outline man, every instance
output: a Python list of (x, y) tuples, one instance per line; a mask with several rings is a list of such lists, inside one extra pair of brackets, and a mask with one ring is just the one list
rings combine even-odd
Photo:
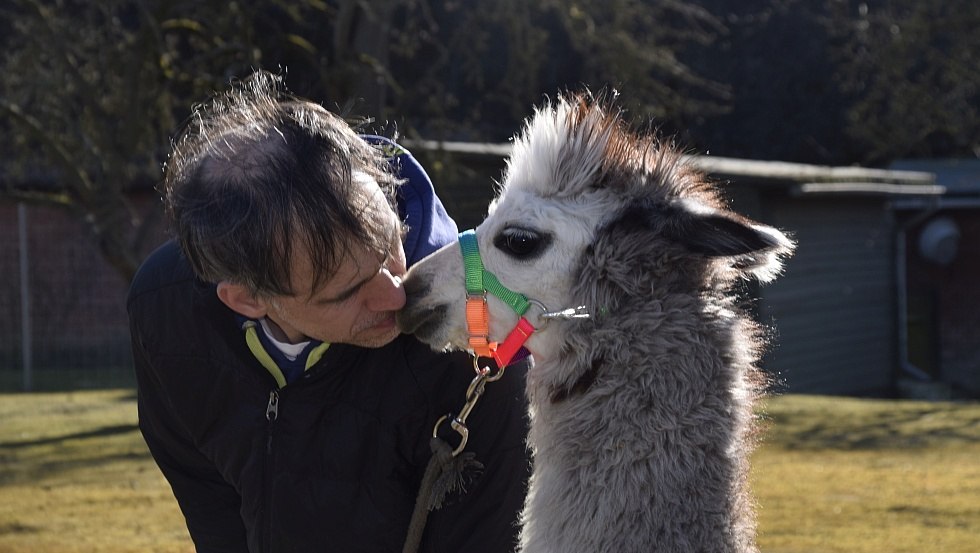
[[(438, 417), (461, 407), (474, 372), (466, 355), (434, 353), (410, 336), (399, 335), (393, 315), (406, 301), (400, 279), (408, 265), (455, 238), (456, 228), (435, 196), (427, 176), (410, 155), (382, 137), (358, 137), (345, 122), (317, 105), (288, 95), (277, 76), (260, 71), (198, 108), (176, 140), (161, 188), (176, 238), (151, 254), (134, 279), (128, 301), (138, 386), (140, 427), (150, 451), (172, 487), (198, 552), (401, 551), (422, 477), (431, 454), (428, 443)], [(512, 550), (528, 473), (522, 367), (512, 367), (501, 381), (491, 383), (467, 422), (470, 432), (467, 448), (483, 465), (483, 471), (462, 474), (465, 491), (453, 494), (428, 519), (420, 550), (435, 552), (503, 552)]]

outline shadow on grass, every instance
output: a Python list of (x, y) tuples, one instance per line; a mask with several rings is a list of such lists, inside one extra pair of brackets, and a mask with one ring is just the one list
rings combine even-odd
[(143, 463), (151, 459), (148, 451), (129, 450), (112, 453), (102, 453), (89, 457), (67, 454), (52, 456), (43, 461), (33, 460), (26, 462), (11, 462), (0, 457), (0, 486), (29, 483), (43, 487), (52, 477), (56, 479), (70, 475), (83, 475), (79, 477), (70, 476), (72, 483), (79, 484), (96, 481), (103, 483), (112, 478), (104, 475), (99, 476), (91, 471), (119, 463)]
[(20, 523), (14, 522), (12, 523), (6, 523), (0, 524), (0, 536), (4, 535), (23, 534), (40, 534), (42, 530), (40, 527), (22, 524)]
[[(26, 436), (8, 435), (0, 439), (0, 485), (31, 483), (40, 483), (63, 477), (71, 479), (80, 478), (79, 483), (96, 473), (99, 478), (107, 478), (107, 471), (117, 470), (119, 462), (145, 463), (150, 457), (135, 422), (120, 423), (116, 420), (91, 420), (97, 416), (105, 416), (100, 409), (97, 414), (69, 412), (43, 415), (39, 419), (36, 433)], [(57, 428), (62, 418), (81, 417), (80, 424), (91, 423), (75, 430), (63, 429), (61, 434), (50, 435), (50, 428)]]
[(5, 442), (0, 442), (3, 447), (16, 449), (42, 445), (48, 445), (61, 443), (70, 440), (106, 437), (123, 434), (139, 430), (137, 424), (123, 424), (119, 425), (106, 426), (88, 431), (67, 434), (59, 436), (41, 438), (32, 440)]
[(767, 411), (764, 417), (768, 431), (767, 442), (789, 449), (804, 450), (831, 449), (848, 450), (913, 449), (927, 448), (933, 445), (973, 444), (980, 441), (980, 403), (974, 406), (955, 404), (892, 403), (879, 405), (874, 403), (857, 404), (852, 402), (828, 400), (817, 412), (775, 409)]
[(125, 403), (136, 402), (138, 398), (137, 390), (134, 388), (127, 388), (127, 393), (118, 397), (116, 401), (120, 403)]

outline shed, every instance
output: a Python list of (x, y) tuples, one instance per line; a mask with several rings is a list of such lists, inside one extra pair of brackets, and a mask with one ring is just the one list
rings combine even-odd
[(939, 159), (935, 160), (903, 160), (892, 165), (894, 169), (926, 171), (935, 175), (937, 184), (945, 188), (945, 195), (933, 198), (907, 198), (893, 203), (902, 228), (901, 244), (905, 250), (905, 288), (908, 301), (909, 364), (926, 371), (931, 378), (950, 385), (955, 395), (980, 397), (980, 285), (980, 196), (980, 159)]

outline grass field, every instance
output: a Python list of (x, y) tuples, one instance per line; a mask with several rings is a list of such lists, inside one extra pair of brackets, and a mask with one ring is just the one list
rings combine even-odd
[[(912, 552), (975, 553), (980, 551), (980, 403), (933, 403), (794, 396), (770, 398), (763, 410), (767, 426), (765, 440), (753, 459), (753, 486), (759, 506), (759, 542), (762, 553), (893, 553)], [(0, 394), (0, 553), (25, 552), (165, 552), (193, 552), (181, 517), (167, 485), (149, 457), (137, 430), (135, 399), (130, 390), (40, 394)]]

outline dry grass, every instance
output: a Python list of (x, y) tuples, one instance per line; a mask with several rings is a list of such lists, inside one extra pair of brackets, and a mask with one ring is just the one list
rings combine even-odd
[[(885, 552), (890, 553), (940, 551), (947, 553), (975, 553), (980, 547), (980, 404), (899, 402), (799, 396), (770, 399), (765, 410), (770, 426), (764, 443), (753, 459), (753, 484), (760, 508), (760, 546), (764, 553)], [(0, 552), (189, 552), (193, 550), (170, 490), (149, 457), (136, 427), (136, 409), (132, 391), (100, 391), (50, 394), (0, 394)]]
[(966, 404), (863, 400), (799, 396), (772, 399), (767, 406), (770, 428), (765, 444), (753, 458), (753, 484), (760, 507), (760, 546), (765, 553), (891, 553), (939, 551), (946, 553), (975, 553), (980, 551), (980, 403)]
[(98, 391), (94, 392), (0, 395), (0, 540), (0, 552), (113, 553), (159, 552), (174, 553), (193, 551), (183, 520), (167, 484), (149, 456), (138, 430), (135, 397), (132, 391)]

